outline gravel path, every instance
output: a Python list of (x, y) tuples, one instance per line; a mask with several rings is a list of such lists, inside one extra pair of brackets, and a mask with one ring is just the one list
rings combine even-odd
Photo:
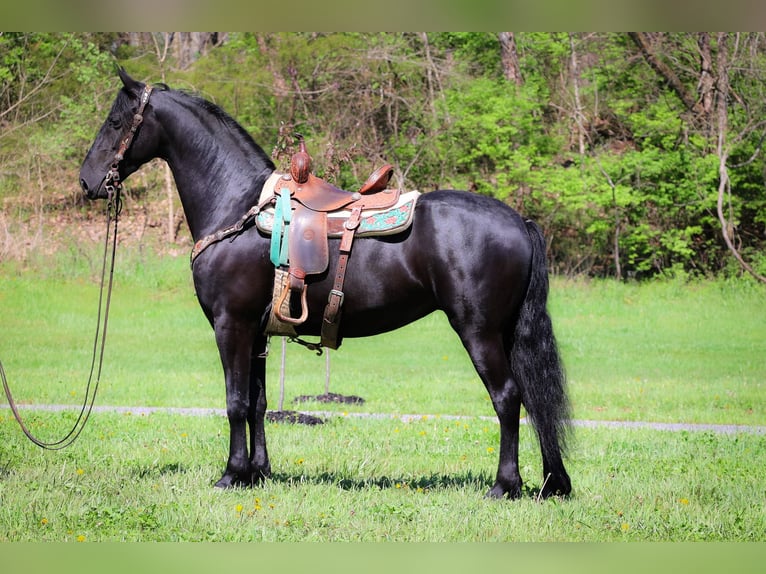
[[(670, 423), (629, 421), (573, 420), (574, 426), (588, 428), (629, 428), (668, 431), (685, 431), (694, 432), (705, 431), (724, 434), (746, 433), (753, 434), (766, 434), (766, 426), (683, 423)], [(136, 415), (147, 415), (155, 413), (164, 413), (191, 416), (225, 416), (225, 409), (205, 408), (94, 406), (93, 412), (106, 412)], [(452, 415), (409, 414), (359, 413), (347, 413), (324, 411), (308, 411), (303, 410), (299, 412), (318, 417), (349, 417), (387, 419), (395, 419), (403, 421), (438, 419), (450, 420), (475, 419), (497, 422), (495, 417), (483, 417)], [(79, 410), (80, 406), (48, 404), (46, 405), (18, 405), (19, 409), (51, 411)], [(0, 405), (0, 409), (9, 409), (8, 405)], [(522, 418), (522, 423), (526, 424), (526, 420)]]

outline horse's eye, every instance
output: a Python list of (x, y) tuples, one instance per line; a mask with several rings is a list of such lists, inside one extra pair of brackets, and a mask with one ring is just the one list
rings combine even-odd
[(109, 118), (108, 121), (109, 126), (114, 129), (118, 129), (121, 127), (122, 123), (120, 119), (118, 118)]

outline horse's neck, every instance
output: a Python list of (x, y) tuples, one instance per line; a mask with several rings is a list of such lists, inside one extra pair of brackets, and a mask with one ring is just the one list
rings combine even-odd
[(172, 171), (190, 230), (195, 241), (235, 222), (256, 202), (260, 191), (260, 180), (265, 181), (271, 170), (257, 155), (255, 151), (248, 148), (228, 130), (219, 125), (211, 129), (212, 118), (205, 117), (200, 110), (183, 109), (181, 118), (175, 113), (173, 121), (165, 121), (164, 126), (169, 145), (164, 155)]

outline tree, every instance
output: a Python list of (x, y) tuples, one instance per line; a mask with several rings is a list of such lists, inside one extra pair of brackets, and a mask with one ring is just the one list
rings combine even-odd
[[(114, 63), (126, 64), (135, 77), (195, 91), (226, 109), (266, 149), (285, 156), (295, 131), (303, 134), (310, 146), (318, 173), (351, 190), (384, 160), (396, 165), (395, 185), (424, 190), (452, 187), (493, 195), (541, 223), (549, 240), (549, 261), (557, 272), (635, 278), (682, 270), (699, 274), (740, 273), (740, 259), (762, 277), (766, 271), (766, 161), (762, 150), (766, 135), (766, 34), (646, 33), (245, 33), (198, 32), (45, 34), (0, 32), (0, 195), (26, 187), (62, 186), (78, 196), (76, 170), (115, 93)], [(125, 209), (167, 199), (165, 192), (142, 194), (144, 188), (164, 191), (162, 170), (145, 173)], [(181, 222), (172, 203), (163, 231), (170, 242)]]
[(728, 38), (726, 33), (718, 33), (717, 73), (716, 88), (718, 93), (717, 112), (718, 129), (717, 140), (717, 153), (719, 160), (719, 182), (717, 200), (717, 213), (721, 226), (722, 235), (728, 248), (741, 266), (745, 270), (762, 283), (766, 283), (766, 276), (760, 274), (748, 263), (744, 259), (733, 241), (734, 225), (724, 211), (724, 203), (727, 196), (731, 202), (731, 183), (727, 164), (729, 159), (729, 145), (727, 139), (728, 127), (728, 113), (727, 102), (730, 91)]
[(672, 68), (665, 63), (656, 53), (648, 34), (637, 32), (633, 32), (628, 34), (638, 47), (649, 65), (664, 79), (690, 112), (697, 114), (703, 114), (705, 110), (694, 96), (687, 88)]
[(0, 133), (0, 138), (8, 135), (13, 131), (31, 123), (40, 122), (55, 112), (59, 108), (53, 102), (45, 99), (45, 89), (62, 77), (64, 73), (59, 66), (59, 62), (71, 39), (66, 36), (59, 39), (36, 33), (16, 33), (0, 32), (0, 100), (0, 124), (5, 128)]
[(505, 78), (509, 81), (517, 85), (523, 85), (523, 78), (521, 73), (517, 51), (515, 36), (514, 32), (498, 32), (498, 39), (501, 49), (501, 59)]

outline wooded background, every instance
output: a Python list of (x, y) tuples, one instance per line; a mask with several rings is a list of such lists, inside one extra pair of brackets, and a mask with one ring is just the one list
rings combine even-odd
[[(548, 238), (551, 269), (560, 274), (642, 279), (670, 274), (766, 276), (766, 161), (762, 150), (766, 131), (766, 33), (237, 33), (215, 32), (113, 33), (0, 33), (0, 258), (16, 257), (32, 239), (18, 240), (22, 229), (45, 229), (63, 216), (80, 217), (98, 208), (82, 200), (76, 172), (120, 85), (114, 66), (123, 65), (134, 78), (196, 92), (222, 106), (283, 166), (292, 144), (291, 133), (303, 133), (319, 174), (348, 190), (358, 186), (372, 169), (385, 161), (395, 164), (395, 185), (409, 189), (455, 188), (495, 196), (541, 224)], [(166, 168), (154, 163), (147, 173), (128, 180), (131, 215), (162, 209), (163, 242), (184, 246), (189, 240)]]

